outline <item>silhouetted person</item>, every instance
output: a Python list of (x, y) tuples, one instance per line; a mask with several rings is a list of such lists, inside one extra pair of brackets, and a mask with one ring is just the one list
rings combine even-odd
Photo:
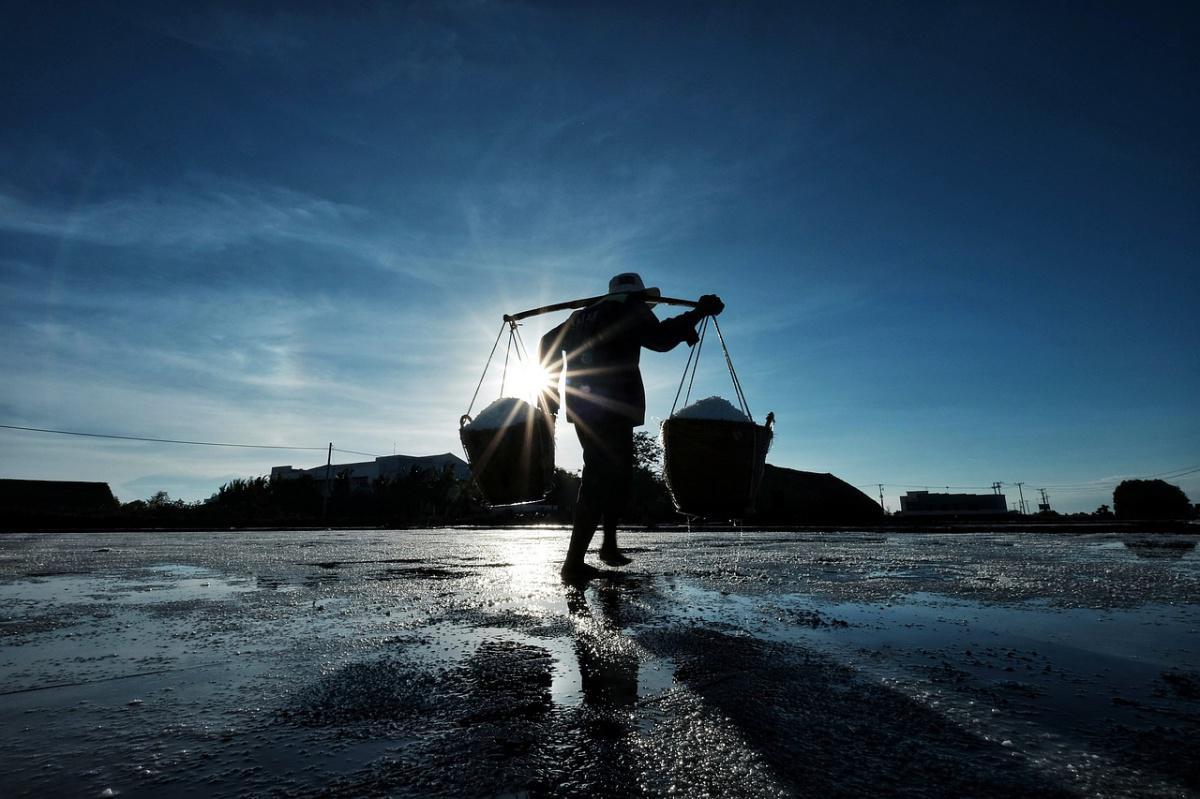
[(684, 341), (692, 346), (699, 339), (694, 326), (706, 316), (717, 316), (725, 306), (715, 294), (701, 297), (697, 308), (660, 322), (648, 307), (660, 293), (657, 288), (646, 289), (639, 275), (625, 272), (612, 278), (607, 296), (575, 313), (540, 339), (540, 358), (554, 388), (542, 398), (551, 414), (557, 416), (559, 376), (565, 373), (565, 401), (567, 421), (574, 424), (583, 450), (584, 466), (569, 549), (561, 571), (566, 578), (588, 578), (600, 572), (583, 561), (598, 523), (603, 520), (604, 535), (599, 557), (606, 564), (617, 566), (631, 562), (617, 547), (616, 527), (627, 502), (633, 467), (633, 428), (644, 424), (645, 393), (639, 367), (641, 347), (665, 353)]

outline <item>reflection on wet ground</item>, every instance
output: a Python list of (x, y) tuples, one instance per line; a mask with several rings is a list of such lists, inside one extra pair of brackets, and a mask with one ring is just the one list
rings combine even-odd
[(0, 539), (0, 760), (13, 795), (623, 796), (1013, 796), (1175, 796), (1200, 794), (1200, 559), (1194, 536), (1088, 535), (629, 534), (635, 565), (584, 586), (565, 586), (556, 578), (567, 535), (558, 529), (260, 533), (7, 535)]
[(1175, 538), (1164, 540), (1157, 540), (1153, 538), (1141, 538), (1123, 540), (1123, 545), (1139, 557), (1152, 558), (1157, 557), (1179, 559), (1194, 551), (1197, 543), (1195, 540)]

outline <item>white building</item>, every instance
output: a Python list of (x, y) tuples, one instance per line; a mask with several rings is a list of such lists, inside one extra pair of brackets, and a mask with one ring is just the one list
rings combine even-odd
[(900, 497), (902, 516), (939, 516), (1004, 515), (1009, 512), (1005, 496), (999, 492), (991, 494), (969, 494), (931, 493), (927, 491), (910, 491)]
[(470, 475), (469, 466), (463, 459), (451, 453), (445, 453), (440, 455), (420, 456), (396, 455), (378, 457), (373, 461), (343, 464), (322, 465), (305, 469), (297, 469), (290, 465), (274, 466), (271, 470), (271, 479), (295, 479), (307, 474), (319, 483), (325, 482), (327, 471), (331, 480), (348, 470), (351, 488), (367, 488), (378, 477), (392, 478), (407, 475), (415, 468), (422, 471), (439, 472), (448, 465), (452, 468), (456, 478), (467, 479)]

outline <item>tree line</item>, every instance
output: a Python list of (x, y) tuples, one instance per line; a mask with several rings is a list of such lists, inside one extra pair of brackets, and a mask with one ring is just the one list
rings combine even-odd
[[(440, 470), (414, 468), (407, 474), (378, 478), (365, 485), (354, 485), (348, 469), (335, 473), (326, 492), (323, 482), (306, 475), (281, 480), (263, 476), (230, 480), (208, 499), (193, 503), (175, 500), (162, 490), (147, 500), (135, 500), (124, 504), (108, 517), (118, 525), (157, 527), (377, 526), (400, 527), (464, 524), (499, 524), (523, 521), (569, 524), (572, 520), (581, 477), (558, 467), (554, 488), (542, 503), (504, 508), (490, 508), (472, 480), (458, 478), (450, 465)], [(635, 463), (627, 519), (630, 524), (652, 525), (679, 521), (661, 474), (661, 449), (650, 433), (640, 432), (635, 435)]]
[[(440, 471), (415, 469), (406, 475), (378, 478), (365, 486), (353, 486), (348, 472), (337, 473), (326, 496), (321, 483), (306, 475), (291, 479), (250, 478), (230, 480), (207, 500), (191, 504), (173, 500), (163, 491), (146, 501), (139, 500), (122, 505), (122, 514), (152, 523), (145, 526), (288, 526), (351, 525), (400, 527), (529, 522), (571, 524), (581, 476), (558, 467), (553, 491), (540, 503), (502, 508), (489, 507), (472, 480), (457, 478), (450, 466)], [(1112, 505), (1102, 504), (1095, 512), (1064, 515), (1053, 512), (1035, 514), (1040, 518), (1086, 521), (1103, 520), (1184, 520), (1197, 517), (1197, 509), (1179, 487), (1160, 480), (1125, 480), (1114, 491)], [(680, 523), (661, 472), (662, 454), (656, 439), (643, 431), (635, 438), (635, 464), (625, 524), (651, 526)], [(763, 518), (773, 524), (808, 523), (807, 518)]]
[[(85, 515), (47, 508), (44, 512), (9, 514), (6, 525), (11, 529), (62, 528), (183, 528), (361, 526), (403, 527), (534, 522), (571, 524), (581, 477), (560, 468), (556, 470), (555, 487), (542, 503), (504, 508), (490, 508), (471, 479), (459, 479), (449, 466), (443, 470), (415, 469), (404, 475), (377, 478), (366, 485), (355, 485), (348, 470), (337, 472), (326, 492), (323, 482), (306, 475), (288, 479), (257, 477), (234, 479), (222, 485), (210, 498), (192, 503), (173, 499), (162, 490), (150, 498), (112, 506)], [(1158, 480), (1125, 480), (1114, 490), (1112, 507), (1103, 504), (1093, 514), (1052, 515), (1063, 520), (1183, 520), (1197, 517), (1196, 509), (1180, 487)], [(682, 520), (675, 510), (662, 474), (662, 450), (656, 438), (643, 430), (635, 435), (635, 465), (625, 522), (632, 525), (677, 524)], [(809, 524), (802, 501), (778, 518), (769, 513), (749, 523)], [(772, 504), (769, 497), (760, 496), (760, 511)]]

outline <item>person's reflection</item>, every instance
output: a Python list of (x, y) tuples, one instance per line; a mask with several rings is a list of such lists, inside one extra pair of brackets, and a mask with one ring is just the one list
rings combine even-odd
[(632, 646), (621, 634), (622, 622), (621, 615), (623, 595), (618, 585), (596, 585), (593, 590), (597, 600), (599, 619), (593, 612), (581, 587), (567, 587), (566, 599), (569, 611), (576, 619), (576, 632), (574, 646), (578, 661), (584, 704), (596, 710), (611, 710), (629, 707), (636, 703), (638, 696), (638, 657)]

